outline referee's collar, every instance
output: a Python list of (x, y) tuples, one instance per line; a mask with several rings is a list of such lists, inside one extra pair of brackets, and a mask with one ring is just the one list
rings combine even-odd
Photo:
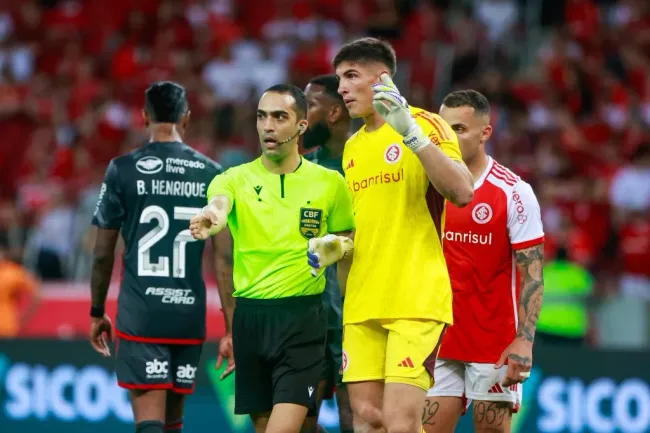
[(303, 156), (301, 155), (299, 155), (300, 160), (298, 165), (294, 171), (293, 172), (293, 173), (297, 172), (299, 168), (303, 165)]
[[(304, 159), (303, 155), (299, 155), (299, 163), (295, 169), (291, 172), (285, 174), (290, 174), (295, 173), (300, 169), (303, 164)], [(263, 170), (269, 174), (274, 175), (280, 176), (283, 174), (279, 174), (273, 173), (267, 169), (264, 165), (262, 161), (262, 157), (258, 158), (259, 162), (259, 164)]]

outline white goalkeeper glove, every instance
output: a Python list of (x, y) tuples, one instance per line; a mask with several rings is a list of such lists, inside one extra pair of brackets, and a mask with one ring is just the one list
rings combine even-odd
[(408, 103), (399, 91), (388, 74), (384, 73), (380, 77), (383, 84), (375, 84), (371, 86), (374, 93), (373, 102), (373, 107), (382, 118), (397, 132), (403, 137), (403, 143), (415, 153), (419, 152), (431, 143), (429, 139), (424, 133), (411, 114)]
[(325, 268), (330, 265), (337, 262), (353, 252), (353, 241), (346, 237), (329, 234), (321, 238), (313, 238), (309, 240), (307, 253), (309, 266), (313, 269), (311, 272), (313, 276), (318, 276), (318, 272), (321, 268)]

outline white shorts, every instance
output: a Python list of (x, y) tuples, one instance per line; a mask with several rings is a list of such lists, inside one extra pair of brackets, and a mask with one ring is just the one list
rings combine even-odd
[(507, 364), (498, 370), (494, 369), (494, 364), (478, 363), (466, 363), (461, 361), (438, 359), (435, 366), (435, 384), (427, 393), (428, 397), (442, 396), (461, 397), (465, 402), (465, 411), (469, 406), (472, 400), (500, 402), (504, 401), (513, 403), (513, 412), (517, 412), (522, 400), (522, 384), (516, 384), (506, 388), (501, 384), (507, 371)]

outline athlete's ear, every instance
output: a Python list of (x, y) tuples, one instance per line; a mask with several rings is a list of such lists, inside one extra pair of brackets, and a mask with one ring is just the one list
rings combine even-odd
[(142, 109), (142, 116), (144, 121), (145, 127), (146, 128), (148, 128), (150, 123), (150, 120), (148, 115), (146, 112), (146, 110)]
[(299, 122), (298, 127), (300, 135), (304, 134), (306, 131), (308, 127), (308, 121), (305, 119), (304, 119)]
[(191, 112), (189, 109), (183, 116), (181, 119), (181, 123), (183, 130), (186, 130), (188, 126)]
[(377, 76), (377, 82), (378, 84), (382, 84), (381, 76), (385, 73), (386, 74), (392, 79), (392, 75), (391, 75), (390, 71), (389, 71), (385, 69), (380, 69)]
[(336, 104), (332, 104), (332, 105), (328, 113), (327, 120), (329, 124), (333, 124), (337, 122), (343, 113), (343, 109), (340, 105)]
[(489, 125), (484, 126), (481, 133), (481, 141), (483, 144), (487, 142), (490, 138), (492, 134), (493, 130), (492, 126), (488, 124)]

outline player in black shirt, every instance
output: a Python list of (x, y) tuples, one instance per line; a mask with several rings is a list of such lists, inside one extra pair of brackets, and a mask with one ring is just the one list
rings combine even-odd
[[(345, 144), (350, 134), (351, 120), (342, 97), (338, 92), (338, 78), (333, 74), (314, 77), (305, 89), (305, 94), (309, 107), (307, 115), (308, 127), (303, 137), (303, 147), (307, 150), (317, 148), (305, 156), (306, 159), (330, 169), (337, 170), (343, 176), (342, 157)], [(326, 285), (323, 294), (323, 299), (328, 319), (327, 342), (322, 377), (317, 389), (317, 407), (319, 411), (324, 399), (332, 399), (335, 393), (339, 412), (339, 422), (341, 433), (349, 433), (353, 432), (352, 411), (346, 386), (342, 381), (342, 344), (343, 330), (341, 293), (337, 279), (337, 270), (335, 265), (325, 269)], [(317, 421), (317, 414), (316, 419), (308, 417), (305, 424), (308, 429)]]
[[(143, 115), (150, 137), (150, 142), (137, 150), (112, 160), (107, 168), (92, 223), (98, 227), (91, 282), (92, 299), (90, 340), (95, 350), (107, 356), (111, 354), (104, 336), (116, 337), (117, 376), (119, 385), (130, 390), (137, 433), (181, 433), (184, 396), (193, 392), (195, 375), (206, 333), (206, 292), (202, 274), (202, 258), (204, 243), (193, 238), (188, 229), (189, 219), (203, 208), (209, 182), (222, 171), (219, 165), (182, 142), (190, 114), (184, 88), (173, 82), (157, 82), (146, 91)], [(120, 231), (125, 244), (124, 269), (118, 301), (116, 330), (103, 310), (112, 272), (115, 247)], [(228, 234), (212, 238), (220, 292), (232, 293), (232, 275), (228, 276), (228, 264), (223, 260)], [(229, 329), (233, 303), (231, 298), (222, 300)], [(234, 362), (229, 358), (229, 370), (234, 369)]]

